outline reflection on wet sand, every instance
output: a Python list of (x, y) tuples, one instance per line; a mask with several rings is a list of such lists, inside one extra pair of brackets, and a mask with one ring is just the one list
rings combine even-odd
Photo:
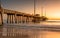
[(7, 34), (8, 35), (4, 36), (2, 34), (3, 38), (58, 38), (56, 37), (60, 38), (60, 31), (56, 31), (58, 32), (54, 31), (43, 30), (39, 29), (41, 30), (35, 29), (24, 29), (20, 28), (22, 29), (18, 28), (8, 28), (7, 30)]

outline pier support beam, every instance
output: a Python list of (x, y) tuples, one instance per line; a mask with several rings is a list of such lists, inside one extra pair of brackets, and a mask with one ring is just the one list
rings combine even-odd
[(3, 20), (2, 18), (3, 25), (3, 29), (2, 36), (7, 36), (7, 30), (6, 26), (7, 22), (7, 14), (4, 14), (4, 8), (2, 11), (2, 16)]
[(0, 24), (1, 22), (1, 13), (0, 15)]

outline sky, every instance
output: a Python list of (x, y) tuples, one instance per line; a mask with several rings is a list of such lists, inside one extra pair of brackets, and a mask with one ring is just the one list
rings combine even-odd
[[(43, 13), (43, 16), (45, 16), (50, 19), (60, 20), (60, 0), (36, 0), (35, 5), (35, 10), (36, 14), (40, 14), (42, 16)], [(21, 12), (32, 14), (34, 13), (34, 0), (1, 0), (2, 7), (6, 9), (15, 10)]]

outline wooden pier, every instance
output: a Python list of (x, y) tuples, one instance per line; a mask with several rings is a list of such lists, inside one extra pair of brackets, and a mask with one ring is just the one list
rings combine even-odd
[(27, 23), (34, 23), (31, 21), (35, 18), (37, 19), (41, 18), (33, 15), (20, 12), (11, 10), (1, 8), (0, 11), (0, 23), (2, 24), (3, 21), (3, 24), (14, 24)]

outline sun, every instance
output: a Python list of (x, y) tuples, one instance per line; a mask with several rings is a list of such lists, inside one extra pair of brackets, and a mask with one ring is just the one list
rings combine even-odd
[(56, 12), (55, 14), (54, 12), (52, 16), (55, 18), (60, 18), (60, 12)]
[(53, 13), (48, 13), (47, 16), (49, 19), (60, 20), (60, 12), (51, 12)]

